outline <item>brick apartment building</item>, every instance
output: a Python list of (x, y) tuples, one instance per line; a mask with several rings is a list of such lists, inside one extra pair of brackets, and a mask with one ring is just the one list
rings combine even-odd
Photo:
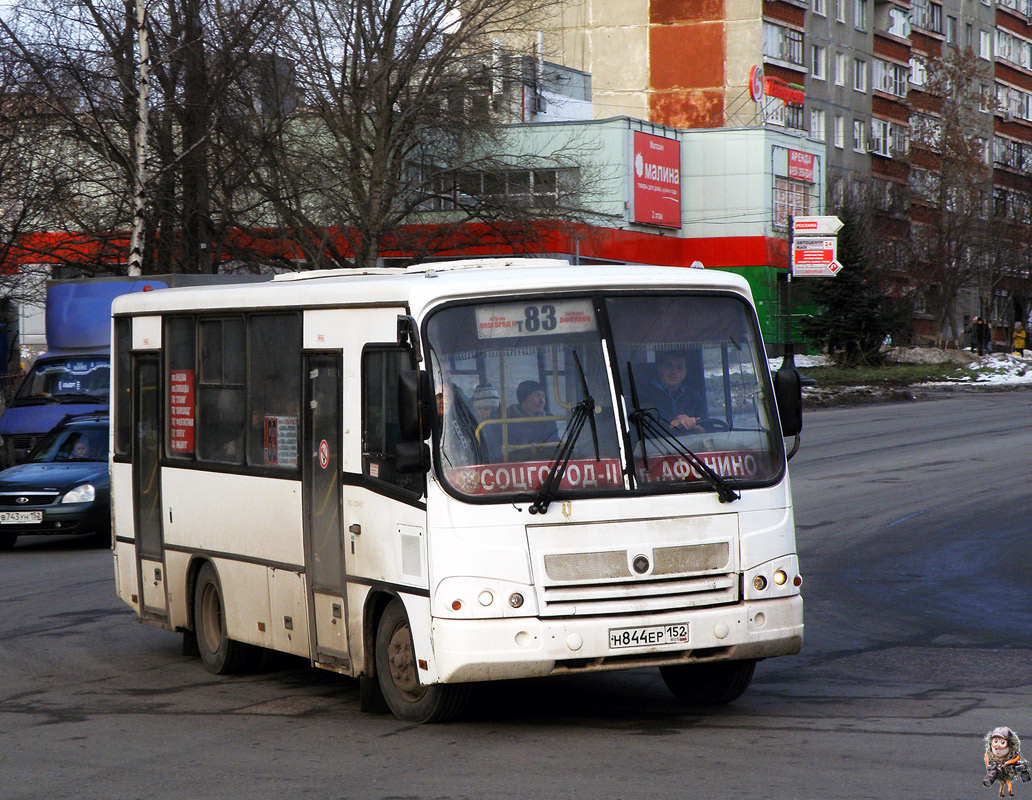
[[(895, 290), (912, 294), (916, 334), (930, 340), (962, 330), (973, 313), (990, 317), (1002, 330), (1018, 318), (1028, 322), (1029, 267), (1025, 253), (1032, 216), (1032, 0), (593, 0), (570, 1), (560, 27), (550, 33), (547, 46), (551, 58), (592, 75), (594, 116), (628, 115), (679, 128), (730, 127), (763, 124), (797, 132), (824, 143), (829, 214), (851, 193), (861, 193), (876, 208), (878, 235), (905, 240), (936, 217), (925, 187), (936, 184), (939, 159), (934, 133), (950, 122), (928, 83), (937, 63), (965, 53), (980, 82), (962, 133), (981, 148), (986, 182), (992, 187), (984, 211), (994, 235), (1014, 242), (1003, 267), (986, 280), (965, 286), (950, 321), (931, 311), (936, 281), (899, 267)], [(750, 86), (760, 67), (766, 90), (761, 98)]]

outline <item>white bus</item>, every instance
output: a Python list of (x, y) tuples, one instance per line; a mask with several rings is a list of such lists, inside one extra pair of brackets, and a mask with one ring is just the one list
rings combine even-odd
[(113, 303), (112, 479), (115, 571), (118, 595), (149, 625), (183, 633), (185, 642), (215, 674), (247, 669), (265, 648), (306, 657), (313, 665), (359, 678), (363, 709), (386, 705), (401, 720), (440, 721), (460, 713), (476, 681), (656, 666), (674, 695), (691, 704), (730, 702), (748, 686), (758, 659), (798, 652), (803, 636), (802, 601), (784, 437), (798, 434), (801, 423), (798, 372), (771, 377), (747, 283), (735, 275), (718, 271), (640, 266), (574, 266), (550, 259), (456, 261), (402, 269), (294, 273), (263, 284), (172, 289), (122, 296)]

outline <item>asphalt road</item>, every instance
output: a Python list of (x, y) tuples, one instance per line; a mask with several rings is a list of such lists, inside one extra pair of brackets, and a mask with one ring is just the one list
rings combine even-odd
[[(997, 791), (981, 787), (982, 734), (1005, 723), (1032, 739), (1032, 632), (1029, 488), (1032, 484), (1032, 392), (951, 396), (924, 402), (815, 411), (805, 416), (802, 450), (791, 463), (806, 603), (806, 641), (802, 655), (760, 663), (752, 688), (733, 706), (706, 715), (677, 707), (653, 669), (482, 686), (472, 718), (448, 725), (417, 726), (359, 713), (356, 683), (288, 660), (273, 663), (256, 675), (222, 678), (205, 673), (198, 660), (181, 656), (179, 637), (138, 624), (114, 596), (110, 553), (73, 540), (28, 538), (0, 560), (0, 799), (41, 798), (534, 798), (853, 798), (992, 798)], [(1014, 786), (1017, 796), (1032, 793), (1030, 784)]]

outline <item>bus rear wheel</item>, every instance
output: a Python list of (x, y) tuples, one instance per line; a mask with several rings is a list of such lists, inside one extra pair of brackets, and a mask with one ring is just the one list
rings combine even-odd
[(211, 563), (205, 563), (198, 573), (194, 591), (193, 614), (197, 645), (204, 665), (211, 672), (217, 674), (228, 674), (249, 671), (257, 665), (261, 655), (260, 648), (230, 639), (227, 634), (222, 591), (217, 572)]
[(375, 660), (377, 677), (384, 699), (394, 716), (403, 721), (426, 723), (447, 721), (459, 715), (467, 706), (470, 694), (470, 686), (459, 684), (422, 684), (419, 679), (410, 625), (402, 602), (396, 598), (390, 602), (379, 621), (375, 644)]
[(709, 706), (722, 705), (732, 702), (742, 695), (751, 682), (755, 668), (756, 660), (741, 660), (739, 661), (720, 661), (696, 664), (666, 666), (660, 668), (660, 673), (669, 690), (680, 700), (688, 705), (699, 706)]

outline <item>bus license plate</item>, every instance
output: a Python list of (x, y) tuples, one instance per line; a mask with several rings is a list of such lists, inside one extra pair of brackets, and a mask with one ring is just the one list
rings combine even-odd
[(43, 515), (43, 511), (13, 511), (9, 512), (0, 512), (0, 524), (17, 524), (38, 523), (42, 522)]
[(689, 623), (678, 623), (666, 625), (645, 627), (609, 629), (610, 649), (686, 643), (689, 641)]

